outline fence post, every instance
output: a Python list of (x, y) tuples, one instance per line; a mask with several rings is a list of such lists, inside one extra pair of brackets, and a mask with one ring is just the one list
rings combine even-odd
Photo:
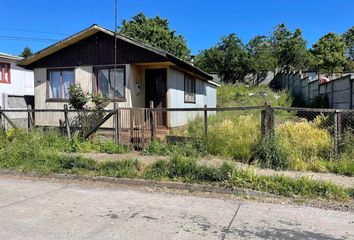
[(266, 105), (264, 110), (262, 110), (261, 117), (261, 129), (262, 137), (266, 137), (270, 135), (273, 135), (274, 131), (274, 110), (270, 105)]
[(118, 108), (116, 109), (115, 118), (115, 141), (118, 145), (120, 142), (120, 116), (121, 118), (120, 109)]
[(207, 105), (205, 105), (204, 108), (204, 127), (205, 137), (209, 136), (208, 135), (208, 116)]
[(130, 142), (131, 146), (130, 144), (131, 149), (133, 149), (135, 139), (134, 141), (134, 113), (132, 107), (130, 110), (130, 134), (131, 144)]
[(341, 112), (336, 111), (334, 117), (334, 152), (336, 157), (338, 157), (339, 156), (341, 140)]
[(28, 105), (27, 107), (28, 113), (27, 111), (28, 115), (27, 117), (28, 119), (28, 130), (31, 130), (33, 126), (33, 121), (31, 109), (32, 111), (32, 109), (31, 105)]
[(150, 110), (150, 123), (151, 129), (150, 127), (151, 135), (151, 142), (153, 142), (154, 141), (156, 137), (155, 135), (156, 131), (155, 120), (155, 115), (153, 109), (154, 109), (154, 105), (153, 101), (151, 101), (149, 102)]
[(67, 137), (70, 141), (71, 137), (71, 133), (69, 124), (68, 111), (68, 105), (66, 104), (64, 104), (64, 115), (66, 127), (67, 135)]
[(4, 124), (3, 126), (3, 121), (1, 109), (1, 105), (0, 108), (0, 130), (4, 131), (5, 129)]

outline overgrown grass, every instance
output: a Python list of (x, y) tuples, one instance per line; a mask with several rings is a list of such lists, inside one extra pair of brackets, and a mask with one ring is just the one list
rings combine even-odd
[(26, 172), (33, 171), (43, 175), (51, 173), (64, 173), (85, 175), (105, 176), (123, 178), (141, 178), (159, 180), (163, 179), (176, 181), (210, 183), (219, 184), (223, 186), (245, 188), (267, 192), (289, 197), (298, 196), (306, 198), (315, 198), (319, 197), (327, 199), (346, 200), (353, 194), (351, 190), (345, 189), (330, 183), (315, 181), (308, 179), (293, 179), (285, 177), (269, 177), (257, 176), (252, 171), (241, 170), (230, 164), (226, 163), (219, 167), (201, 165), (196, 162), (195, 158), (191, 157), (183, 157), (176, 155), (169, 161), (158, 161), (149, 166), (145, 166), (137, 160), (111, 161), (97, 162), (90, 159), (79, 157), (71, 157), (60, 153), (58, 149), (61, 145), (60, 141), (57, 142), (55, 135), (49, 136), (54, 142), (31, 141), (33, 136), (41, 138), (41, 135), (31, 135), (20, 132), (13, 136), (2, 137), (4, 141), (8, 141), (5, 147), (1, 144), (0, 153), (0, 168), (7, 169), (13, 169)]
[(275, 92), (271, 90), (268, 86), (250, 86), (243, 84), (232, 85), (230, 84), (224, 84), (218, 88), (217, 95), (217, 102), (219, 107), (249, 106), (257, 106), (264, 105), (266, 101), (269, 104), (273, 106), (281, 106), (290, 107), (292, 103), (292, 99), (289, 94), (284, 91), (280, 92)]
[(77, 137), (76, 137), (69, 141), (68, 146), (64, 151), (73, 152), (88, 153), (92, 152), (96, 152), (112, 154), (119, 154), (126, 153), (128, 152), (128, 148), (126, 146), (114, 143), (113, 141), (107, 141), (92, 140), (84, 141)]
[(197, 139), (190, 139), (190, 140), (183, 142), (170, 143), (168, 144), (165, 142), (160, 143), (162, 142), (155, 141), (151, 143), (144, 149), (142, 153), (148, 155), (171, 156), (177, 156), (194, 157), (194, 158), (198, 157), (205, 156), (207, 153), (203, 140)]
[(144, 174), (145, 178), (150, 179), (163, 179), (176, 180), (190, 182), (211, 182), (220, 183), (225, 186), (251, 189), (271, 193), (288, 197), (293, 197), (298, 196), (310, 198), (315, 198), (319, 197), (329, 199), (344, 200), (349, 198), (352, 190), (348, 190), (328, 182), (317, 181), (306, 178), (293, 179), (285, 176), (258, 176), (252, 172), (247, 170), (241, 170), (236, 168), (230, 164), (226, 163), (219, 167), (201, 165), (197, 164), (195, 160), (189, 158), (175, 157), (170, 161), (158, 161), (148, 168)]
[(128, 148), (125, 146), (117, 144), (112, 141), (100, 141), (96, 139), (88, 140), (83, 140), (78, 137), (73, 137), (73, 139), (69, 140), (61, 135), (60, 133), (54, 130), (45, 131), (38, 129), (28, 132), (22, 129), (12, 129), (4, 133), (0, 133), (0, 139), (2, 143), (0, 149), (5, 148), (15, 148), (19, 146), (24, 149), (30, 148), (32, 146), (38, 146), (41, 151), (56, 152), (77, 152), (81, 153), (96, 152), (112, 154), (115, 153), (119, 154), (128, 152)]

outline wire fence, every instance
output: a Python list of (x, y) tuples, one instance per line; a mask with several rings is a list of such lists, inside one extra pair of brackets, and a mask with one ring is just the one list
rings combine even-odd
[(331, 158), (347, 152), (353, 148), (354, 134), (354, 110), (319, 109), (299, 108), (273, 107), (267, 105), (263, 106), (218, 108), (152, 109), (148, 108), (121, 108), (101, 111), (101, 116), (90, 110), (83, 110), (79, 111), (66, 108), (62, 109), (30, 109), (26, 110), (0, 109), (0, 127), (5, 130), (11, 128), (59, 128), (61, 132), (70, 138), (78, 131), (86, 129), (83, 137), (90, 138), (94, 134), (100, 138), (111, 139), (118, 143), (129, 145), (138, 149), (146, 147), (149, 142), (156, 140), (163, 141), (167, 139), (188, 139), (193, 138), (204, 139), (209, 150), (213, 154), (229, 155), (235, 158), (250, 158), (250, 152), (264, 137), (272, 135), (279, 137), (283, 148), (290, 148), (290, 151), (298, 151), (305, 156), (312, 157), (311, 152), (315, 151), (323, 158)]

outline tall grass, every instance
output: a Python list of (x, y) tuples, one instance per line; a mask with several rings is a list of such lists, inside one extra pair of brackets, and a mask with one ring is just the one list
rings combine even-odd
[(292, 103), (292, 99), (290, 95), (285, 91), (277, 92), (272, 91), (268, 86), (250, 86), (243, 84), (239, 84), (235, 85), (231, 84), (224, 84), (218, 88), (217, 95), (217, 102), (219, 107), (247, 106), (257, 106), (264, 105), (265, 102), (273, 106), (279, 106), (290, 107)]

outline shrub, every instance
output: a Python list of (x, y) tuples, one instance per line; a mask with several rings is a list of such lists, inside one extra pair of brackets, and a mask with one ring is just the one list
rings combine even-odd
[(84, 109), (85, 105), (89, 102), (89, 95), (88, 93), (83, 91), (81, 86), (78, 84), (73, 84), (69, 86), (69, 100), (70, 106), (74, 108), (75, 109), (80, 109), (78, 110)]
[(271, 168), (277, 170), (283, 169), (287, 169), (288, 167), (288, 157), (286, 153), (280, 146), (278, 137), (274, 136), (268, 136), (270, 137), (263, 138), (259, 143), (254, 146), (255, 158), (258, 164), (259, 165), (264, 168)]

